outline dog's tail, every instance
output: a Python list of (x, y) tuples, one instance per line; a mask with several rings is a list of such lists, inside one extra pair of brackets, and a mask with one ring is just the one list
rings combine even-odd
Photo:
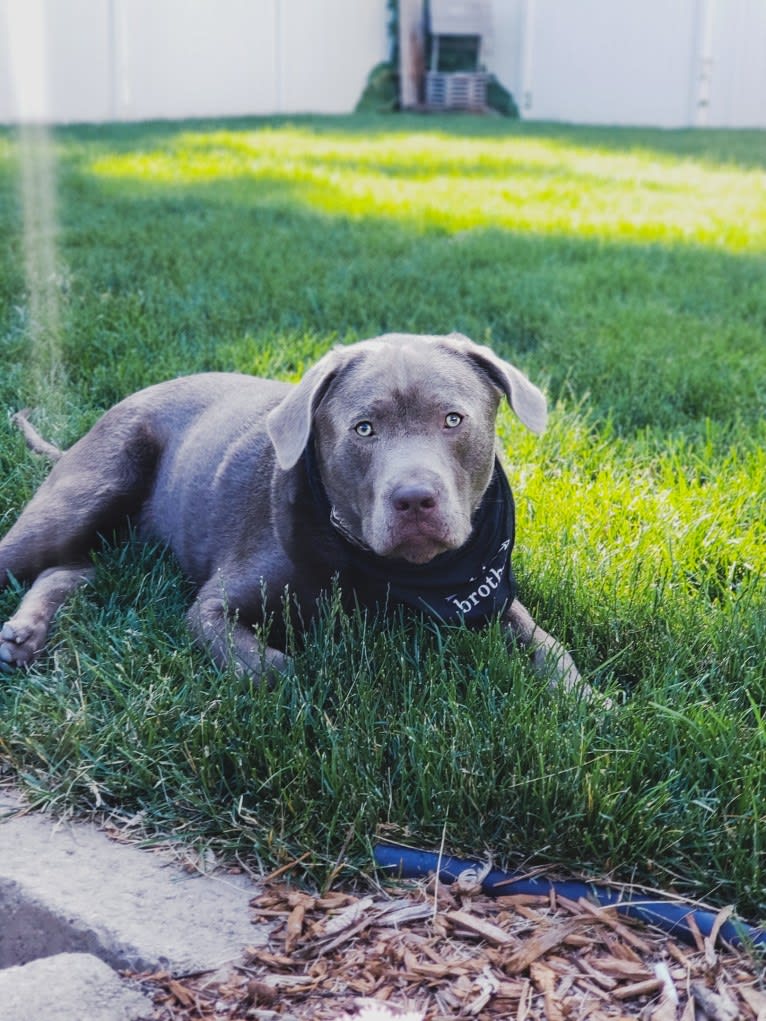
[(45, 440), (37, 431), (28, 419), (29, 409), (22, 409), (13, 415), (11, 420), (24, 435), (27, 445), (34, 453), (44, 456), (54, 463), (59, 460), (63, 453), (61, 449)]

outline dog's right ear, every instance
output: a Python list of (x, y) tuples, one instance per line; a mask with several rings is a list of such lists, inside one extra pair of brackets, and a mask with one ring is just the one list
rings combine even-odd
[(289, 470), (298, 462), (309, 440), (315, 411), (339, 369), (341, 358), (335, 349), (324, 356), (305, 374), (301, 380), (267, 416), (267, 431), (275, 449), (278, 462), (282, 469)]

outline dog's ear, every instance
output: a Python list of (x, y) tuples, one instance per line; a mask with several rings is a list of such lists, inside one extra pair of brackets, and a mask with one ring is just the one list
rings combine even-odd
[(498, 357), (489, 347), (478, 345), (462, 334), (454, 333), (446, 338), (450, 345), (457, 349), (481, 369), (506, 397), (511, 407), (523, 424), (533, 432), (539, 434), (545, 430), (547, 421), (547, 403), (544, 395), (523, 373), (514, 366)]
[(279, 466), (285, 470), (292, 468), (300, 458), (308, 442), (312, 427), (314, 413), (324, 394), (337, 373), (341, 359), (336, 351), (332, 350), (307, 371), (301, 380), (267, 416), (267, 431), (274, 446)]

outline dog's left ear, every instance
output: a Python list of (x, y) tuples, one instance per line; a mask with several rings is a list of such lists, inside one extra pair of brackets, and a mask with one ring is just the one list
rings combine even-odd
[(523, 424), (536, 434), (540, 434), (545, 430), (547, 421), (547, 403), (544, 395), (523, 373), (514, 366), (498, 357), (490, 348), (477, 344), (462, 334), (454, 333), (446, 338), (450, 345), (457, 349), (480, 368), (505, 395), (511, 407)]
[(301, 380), (267, 416), (267, 430), (275, 449), (278, 462), (282, 469), (289, 470), (298, 462), (309, 440), (315, 411), (339, 369), (341, 358), (336, 350), (332, 350), (307, 371)]

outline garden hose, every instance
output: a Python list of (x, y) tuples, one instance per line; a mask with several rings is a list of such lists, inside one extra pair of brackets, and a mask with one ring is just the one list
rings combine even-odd
[[(530, 895), (549, 897), (552, 893), (574, 901), (584, 898), (603, 907), (613, 907), (621, 914), (654, 926), (689, 943), (695, 944), (695, 927), (703, 938), (710, 936), (718, 916), (714, 913), (685, 902), (639, 896), (606, 886), (580, 881), (559, 881), (540, 876), (528, 877), (520, 873), (491, 869), (482, 876), (485, 866), (479, 861), (458, 858), (382, 841), (374, 846), (374, 860), (377, 866), (402, 878), (420, 878), (437, 873), (440, 882), (450, 884), (469, 869), (481, 877), (481, 891), (489, 896)], [(717, 935), (732, 945), (766, 948), (766, 930), (748, 925), (740, 920), (729, 918), (720, 925)]]

